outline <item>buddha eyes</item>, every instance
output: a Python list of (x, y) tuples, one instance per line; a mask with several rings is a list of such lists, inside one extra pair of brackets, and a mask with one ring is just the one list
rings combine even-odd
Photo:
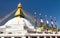
[(11, 26), (6, 26), (6, 28), (11, 28)]

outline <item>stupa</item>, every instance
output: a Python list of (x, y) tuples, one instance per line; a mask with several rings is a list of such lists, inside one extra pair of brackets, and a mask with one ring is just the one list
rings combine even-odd
[[(5, 23), (3, 26), (0, 26), (0, 36), (1, 38), (6, 38), (7, 37), (7, 38), (10, 38), (11, 37), (11, 38), (16, 38), (17, 37), (18, 38), (22, 37), (22, 38), (26, 38), (27, 36), (28, 38), (47, 38), (48, 37), (48, 38), (53, 38), (53, 37), (58, 38), (59, 37), (60, 38), (60, 31), (58, 31), (57, 25), (55, 24), (56, 28), (54, 27), (49, 26), (49, 22), (46, 14), (46, 24), (43, 21), (41, 14), (39, 14), (40, 15), (40, 22), (39, 22), (39, 26), (37, 26), (37, 21), (39, 20), (36, 18), (36, 11), (34, 15), (34, 20), (33, 20), (34, 24), (30, 23), (30, 21), (28, 19), (25, 18), (26, 16), (30, 18), (30, 15), (26, 13), (26, 14), (24, 14), (25, 12), (23, 12), (21, 3), (18, 4), (17, 9), (14, 13), (16, 13), (14, 14), (14, 18), (11, 19)], [(51, 24), (53, 26), (54, 25), (53, 23), (53, 20), (51, 19)], [(55, 16), (54, 23), (56, 23), (56, 17)], [(12, 13), (7, 15), (7, 16), (10, 16)], [(5, 18), (2, 20), (7, 19)], [(35, 23), (34, 21), (36, 21)], [(35, 26), (34, 25), (35, 24)], [(29, 16), (28, 15), (29, 15)], [(51, 17), (52, 18), (52, 17)], [(33, 26), (32, 26), (33, 25)]]
[(27, 30), (23, 27), (26, 27), (30, 29), (34, 29), (34, 25), (33, 27), (32, 25), (28, 20), (24, 18), (24, 15), (22, 11), (21, 12), (22, 6), (20, 2), (18, 5), (18, 7), (14, 16), (14, 18), (13, 18), (4, 24), (5, 28), (5, 32), (3, 33), (10, 34), (19, 34), (19, 33), (23, 34), (27, 33)]

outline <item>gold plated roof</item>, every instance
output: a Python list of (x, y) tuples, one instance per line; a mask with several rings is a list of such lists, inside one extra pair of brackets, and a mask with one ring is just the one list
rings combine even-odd
[(16, 13), (15, 12), (15, 17), (24, 17), (24, 15), (22, 9), (22, 4), (20, 2), (17, 7), (18, 7)]

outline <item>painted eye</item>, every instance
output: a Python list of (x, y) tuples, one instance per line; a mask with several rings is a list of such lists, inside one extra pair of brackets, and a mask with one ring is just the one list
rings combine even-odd
[(0, 32), (1, 35), (3, 32)]
[(12, 32), (7, 33), (10, 34), (12, 34)]
[(10, 26), (6, 26), (6, 28), (12, 28)]

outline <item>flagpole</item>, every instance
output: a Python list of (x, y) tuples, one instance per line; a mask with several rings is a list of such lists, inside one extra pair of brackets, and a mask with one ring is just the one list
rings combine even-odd
[(53, 24), (52, 20), (53, 22), (52, 17), (53, 16), (50, 16), (51, 22), (52, 29), (53, 27), (52, 22)]
[(36, 30), (37, 22), (36, 12), (34, 12), (34, 18), (35, 24), (35, 28)]
[(56, 21), (56, 17), (54, 17), (54, 24), (57, 29)]
[(52, 16), (50, 16), (51, 22), (51, 26), (50, 29), (52, 33), (53, 31), (53, 23)]
[(56, 23), (56, 17), (54, 17), (54, 24), (56, 28), (56, 32), (57, 34), (58, 30)]
[[(42, 16), (41, 13), (39, 14), (40, 18), (39, 19), (41, 23), (41, 18), (42, 18)], [(43, 33), (40, 25), (40, 29), (42, 34)], [(41, 25), (41, 24), (40, 24)]]
[(40, 12), (39, 17), (40, 15), (40, 23), (41, 21), (42, 16)]
[(47, 14), (46, 16), (45, 14), (46, 20), (48, 20)]
[(44, 23), (42, 18), (42, 14), (40, 12), (39, 16), (40, 14), (40, 29), (43, 33), (44, 29)]
[(41, 12), (39, 15), (41, 19), (42, 17)]
[(49, 25), (48, 27), (49, 24), (47, 15), (45, 15), (46, 19), (46, 23), (47, 27), (45, 26), (48, 32)]

